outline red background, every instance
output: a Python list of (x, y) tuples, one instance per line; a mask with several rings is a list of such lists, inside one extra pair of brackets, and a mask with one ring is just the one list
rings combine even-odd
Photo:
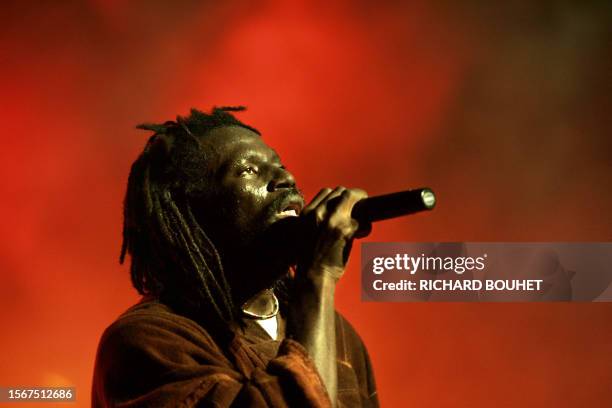
[[(434, 212), (376, 225), (370, 241), (611, 241), (611, 154), (611, 7), (604, 2), (467, 2), (291, 2), (232, 2), (91, 0), (87, 2), (2, 2), (0, 82), (3, 147), (0, 151), (2, 210), (0, 257), (0, 385), (76, 385), (79, 406), (88, 406), (95, 350), (101, 331), (138, 298), (129, 283), (127, 267), (118, 266), (121, 225), (121, 204), (130, 165), (148, 137), (133, 128), (139, 122), (171, 119), (193, 107), (244, 104), (250, 109), (240, 117), (261, 130), (266, 141), (277, 149), (309, 198), (322, 186), (360, 186), (373, 195), (428, 184), (438, 193), (439, 205)], [(383, 407), (608, 406), (612, 381), (612, 304), (372, 304), (359, 301), (358, 245), (338, 294), (338, 308), (352, 321), (370, 349)]]

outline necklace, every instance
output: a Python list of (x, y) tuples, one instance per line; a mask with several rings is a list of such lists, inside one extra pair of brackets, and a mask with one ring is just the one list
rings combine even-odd
[(260, 314), (247, 310), (250, 305), (250, 300), (244, 303), (241, 308), (242, 312), (247, 316), (251, 318), (259, 320), (263, 320), (271, 318), (277, 315), (279, 311), (279, 302), (273, 291), (271, 289), (267, 289), (270, 293), (272, 297), (273, 303), (273, 309), (270, 313), (264, 314)]

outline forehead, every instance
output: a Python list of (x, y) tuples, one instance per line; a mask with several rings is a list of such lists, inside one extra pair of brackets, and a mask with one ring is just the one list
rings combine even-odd
[(278, 155), (271, 147), (266, 144), (258, 134), (248, 129), (238, 126), (226, 126), (212, 129), (201, 140), (202, 145), (213, 154), (217, 165), (222, 165), (230, 161), (238, 161), (252, 157), (258, 157), (262, 159), (278, 159)]

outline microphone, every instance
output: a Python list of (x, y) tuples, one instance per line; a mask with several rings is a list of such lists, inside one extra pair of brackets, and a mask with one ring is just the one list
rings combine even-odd
[(431, 210), (435, 207), (436, 199), (432, 190), (428, 188), (420, 188), (377, 196), (369, 197), (358, 202), (354, 205), (351, 216), (358, 221), (370, 222), (374, 222), (412, 214), (418, 212)]
[[(436, 199), (432, 190), (428, 188), (417, 189), (398, 192), (377, 196), (369, 197), (358, 202), (354, 205), (351, 216), (359, 222), (370, 223), (433, 209), (436, 203)], [(286, 217), (272, 224), (262, 239), (258, 240), (259, 243), (254, 253), (266, 259), (274, 259), (281, 264), (292, 264), (296, 262), (305, 242), (310, 242), (313, 238), (314, 228), (301, 217)]]
[[(428, 188), (421, 188), (377, 196), (369, 197), (359, 201), (353, 206), (351, 216), (358, 221), (364, 223), (370, 223), (420, 212), (431, 210), (435, 207), (436, 199), (432, 190)], [(302, 217), (286, 217), (276, 222), (270, 226), (265, 237), (261, 241), (265, 247), (270, 241), (274, 250), (289, 244), (291, 246), (297, 237), (306, 238), (313, 232), (311, 227)]]

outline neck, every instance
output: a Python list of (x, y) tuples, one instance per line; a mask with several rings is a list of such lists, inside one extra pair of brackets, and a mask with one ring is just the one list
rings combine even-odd
[(272, 260), (268, 259), (264, 263), (259, 257), (248, 253), (239, 253), (221, 258), (229, 260), (224, 262), (224, 266), (232, 292), (234, 303), (237, 305), (243, 305), (251, 303), (259, 297), (262, 299), (272, 299), (272, 294), (265, 291), (275, 286), (278, 280), (286, 276), (289, 271), (289, 266), (281, 263), (276, 263)]

